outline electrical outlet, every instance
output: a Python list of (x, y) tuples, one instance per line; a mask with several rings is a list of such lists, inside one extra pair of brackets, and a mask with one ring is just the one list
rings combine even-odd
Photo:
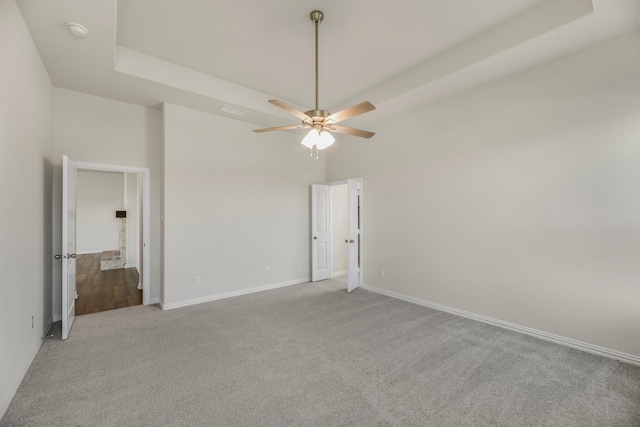
[(385, 277), (385, 273), (384, 269), (379, 269), (379, 277), (383, 278)]
[(200, 285), (200, 276), (195, 276), (194, 279), (193, 284), (196, 285)]
[(267, 266), (265, 268), (265, 273), (268, 274), (270, 273), (270, 268), (271, 267)]
[(31, 329), (35, 328), (34, 327), (34, 315), (31, 315)]

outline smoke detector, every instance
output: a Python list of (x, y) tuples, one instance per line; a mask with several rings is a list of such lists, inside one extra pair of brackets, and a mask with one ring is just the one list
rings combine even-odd
[(88, 29), (80, 24), (72, 22), (68, 22), (67, 26), (69, 30), (74, 36), (82, 38), (82, 37), (86, 37), (88, 33)]

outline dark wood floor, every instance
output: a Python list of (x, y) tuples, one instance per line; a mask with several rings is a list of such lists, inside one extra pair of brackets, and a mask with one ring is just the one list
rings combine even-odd
[(138, 281), (138, 273), (136, 268), (117, 269), (100, 271), (100, 253), (92, 254), (77, 255), (76, 262), (76, 288), (78, 295), (76, 302), (75, 314), (80, 315), (93, 313), (142, 304), (142, 290), (137, 289)]

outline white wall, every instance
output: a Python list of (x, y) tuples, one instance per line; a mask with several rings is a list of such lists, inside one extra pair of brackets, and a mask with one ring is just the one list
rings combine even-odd
[[(151, 252), (151, 280), (150, 299), (155, 302), (159, 297), (160, 261), (160, 172), (161, 117), (160, 111), (58, 88), (53, 89), (54, 114), (54, 143), (53, 156), (54, 162), (53, 205), (54, 226), (53, 241), (54, 249), (61, 245), (61, 157), (66, 154), (73, 160), (87, 162), (150, 168), (151, 172), (151, 234), (150, 238)], [(59, 319), (61, 314), (61, 273), (59, 264), (55, 264), (53, 296), (54, 316)]]
[(81, 254), (92, 253), (100, 253), (106, 250), (119, 250), (119, 225), (115, 215), (115, 210), (124, 210), (124, 174), (120, 173), (80, 170), (77, 175), (76, 202), (76, 252)]
[[(51, 238), (51, 204), (52, 84), (25, 25), (18, 8), (13, 0), (1, 0), (0, 6), (0, 193), (2, 206), (0, 210), (0, 352), (0, 417), (1, 419), (41, 343), (41, 338), (51, 322), (51, 285), (50, 274), (52, 265)], [(31, 328), (31, 315), (35, 319)]]
[[(635, 33), (420, 109), (376, 125), (377, 135), (365, 145), (341, 144), (327, 159), (327, 181), (340, 180), (350, 176), (362, 176), (367, 192), (362, 206), (366, 227), (364, 280), (367, 285), (543, 331), (616, 351), (640, 357), (640, 85), (640, 34)], [(378, 269), (385, 269), (385, 278), (378, 277)]]
[[(309, 229), (310, 183), (324, 183), (325, 159), (310, 158), (307, 150), (299, 144), (302, 136), (291, 133), (256, 134), (252, 132), (257, 126), (165, 103), (164, 111), (164, 306), (169, 307), (212, 299), (224, 294), (243, 292), (261, 286), (305, 281), (309, 279)], [(200, 276), (201, 285), (193, 285), (195, 276)], [(265, 266), (270, 266), (270, 275), (265, 273)]]
[(347, 258), (348, 254), (348, 244), (344, 242), (348, 237), (348, 188), (346, 184), (331, 187), (331, 224), (332, 254), (332, 275), (337, 275), (335, 273), (346, 274), (348, 266)]

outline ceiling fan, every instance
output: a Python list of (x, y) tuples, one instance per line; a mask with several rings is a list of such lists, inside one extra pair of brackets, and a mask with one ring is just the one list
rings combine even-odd
[(352, 117), (374, 110), (375, 106), (367, 101), (355, 105), (333, 114), (325, 110), (318, 109), (318, 27), (324, 16), (321, 11), (314, 10), (310, 15), (311, 20), (315, 25), (315, 109), (303, 112), (280, 100), (269, 100), (268, 102), (288, 112), (301, 120), (301, 124), (297, 125), (273, 127), (253, 130), (258, 133), (273, 131), (310, 128), (309, 134), (300, 142), (312, 150), (314, 146), (319, 150), (326, 148), (332, 144), (335, 140), (330, 132), (342, 133), (365, 138), (371, 138), (375, 133), (359, 129), (337, 125), (337, 123)]

